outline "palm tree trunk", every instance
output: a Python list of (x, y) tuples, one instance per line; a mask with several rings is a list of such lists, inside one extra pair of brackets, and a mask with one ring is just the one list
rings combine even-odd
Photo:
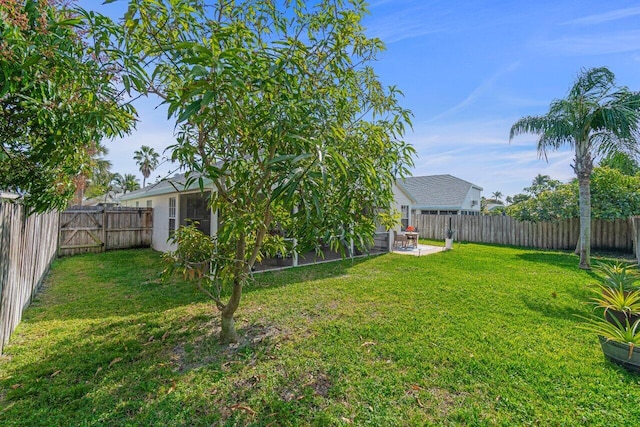
[(580, 259), (579, 267), (583, 269), (590, 269), (590, 254), (591, 232), (591, 206), (590, 183), (590, 178), (589, 174), (583, 173), (578, 173), (579, 193), (580, 227), (579, 253)]

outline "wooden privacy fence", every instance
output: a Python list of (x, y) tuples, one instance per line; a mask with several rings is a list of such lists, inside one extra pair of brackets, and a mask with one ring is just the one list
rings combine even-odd
[[(561, 249), (568, 250), (575, 249), (579, 238), (579, 219), (571, 219), (557, 222), (540, 222), (518, 221), (508, 216), (434, 215), (415, 214), (412, 218), (412, 224), (417, 227), (422, 238), (435, 239), (443, 239), (451, 217), (452, 228), (455, 232), (454, 239), (460, 241), (532, 247), (543, 249)], [(596, 249), (629, 252), (633, 252), (633, 219), (622, 219), (613, 221), (593, 220), (591, 227), (591, 248)]]
[(85, 207), (83, 208), (72, 208), (60, 213), (60, 225), (58, 255), (63, 256), (91, 252), (101, 252), (114, 249), (121, 249), (139, 247), (147, 247), (151, 246), (153, 219), (153, 208), (102, 207)]
[(23, 206), (0, 201), (0, 355), (4, 346), (8, 342), (10, 335), (21, 319), (23, 311), (28, 305), (38, 289), (54, 258), (56, 253), (58, 230), (58, 212), (53, 212), (25, 217)]

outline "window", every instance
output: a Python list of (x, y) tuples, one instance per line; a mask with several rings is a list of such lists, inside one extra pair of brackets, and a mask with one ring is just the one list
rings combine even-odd
[(139, 201), (136, 201), (136, 205), (134, 206), (139, 207)]
[(402, 205), (401, 208), (401, 225), (404, 230), (409, 224), (409, 214), (410, 210), (408, 205)]
[(175, 233), (176, 223), (176, 199), (175, 197), (171, 197), (170, 199), (169, 197), (169, 215), (168, 213), (169, 221), (169, 237), (173, 237)]
[(146, 202), (146, 206), (147, 208), (151, 208), (152, 206), (152, 200), (147, 200)]
[(199, 193), (194, 193), (190, 194), (184, 194), (180, 195), (180, 225), (188, 225), (195, 222), (197, 228), (206, 235), (210, 235), (211, 231), (211, 209), (209, 206), (210, 193), (201, 194)]

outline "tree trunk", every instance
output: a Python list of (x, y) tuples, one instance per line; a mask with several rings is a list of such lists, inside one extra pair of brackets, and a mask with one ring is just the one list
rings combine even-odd
[(248, 277), (249, 271), (244, 261), (246, 250), (246, 236), (240, 236), (236, 245), (236, 260), (234, 266), (234, 281), (232, 294), (228, 302), (222, 311), (221, 316), (221, 322), (220, 343), (223, 344), (238, 342), (238, 337), (235, 328), (234, 315), (239, 305), (241, 299), (244, 280)]
[(238, 338), (237, 333), (235, 329), (235, 323), (233, 313), (226, 315), (223, 310), (221, 318), (220, 344), (227, 344), (234, 343), (238, 342)]
[(87, 177), (85, 174), (79, 174), (74, 178), (74, 182), (76, 186), (76, 190), (73, 201), (74, 206), (82, 206), (83, 204), (84, 194), (86, 185)]
[(590, 185), (590, 173), (583, 172), (578, 174), (579, 192), (580, 228), (579, 252), (580, 258), (580, 262), (579, 267), (582, 269), (590, 269), (590, 254), (591, 232), (591, 208)]

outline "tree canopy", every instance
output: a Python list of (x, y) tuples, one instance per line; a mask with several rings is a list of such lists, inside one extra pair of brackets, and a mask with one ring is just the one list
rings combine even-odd
[(222, 341), (234, 340), (233, 314), (239, 305), (243, 285), (248, 281), (252, 266), (264, 253), (273, 228), (286, 221), (288, 233), (319, 249), (323, 243), (340, 250), (352, 241), (363, 250), (371, 243), (376, 226), (376, 214), (391, 206), (393, 181), (409, 167), (414, 150), (402, 140), (406, 125), (410, 124), (410, 112), (398, 105), (399, 90), (381, 85), (370, 64), (384, 47), (380, 40), (367, 38), (360, 22), (366, 10), (362, 1), (321, 0), (315, 3), (255, 1), (222, 2), (208, 6), (203, 2), (133, 0), (127, 16), (127, 29), (155, 66), (152, 90), (167, 102), (169, 114), (178, 121), (177, 143), (171, 148), (173, 157), (194, 181), (212, 180), (214, 188), (210, 204), (221, 216), (211, 262), (216, 266), (211, 282), (229, 285), (229, 301), (215, 300), (222, 314)]
[(52, 0), (4, 0), (0, 5), (0, 188), (21, 194), (30, 211), (44, 211), (55, 208), (64, 208), (75, 191), (74, 178), (84, 170), (90, 158), (90, 148), (103, 139), (125, 134), (134, 127), (136, 113), (133, 107), (122, 100), (123, 91), (117, 86), (119, 82), (127, 82), (126, 87), (143, 87), (144, 73), (135, 59), (127, 56), (117, 43), (125, 43), (119, 27), (101, 15), (65, 9)]
[[(594, 219), (612, 220), (628, 218), (632, 216), (640, 215), (640, 175), (625, 175), (619, 170), (607, 167), (595, 167), (591, 176), (591, 185), (592, 205), (591, 214)], [(507, 214), (519, 220), (537, 221), (554, 221), (578, 217), (579, 213), (578, 196), (579, 192), (578, 183), (576, 179), (566, 184), (558, 183), (551, 188), (541, 191), (537, 191), (527, 199), (515, 202), (507, 208)]]

